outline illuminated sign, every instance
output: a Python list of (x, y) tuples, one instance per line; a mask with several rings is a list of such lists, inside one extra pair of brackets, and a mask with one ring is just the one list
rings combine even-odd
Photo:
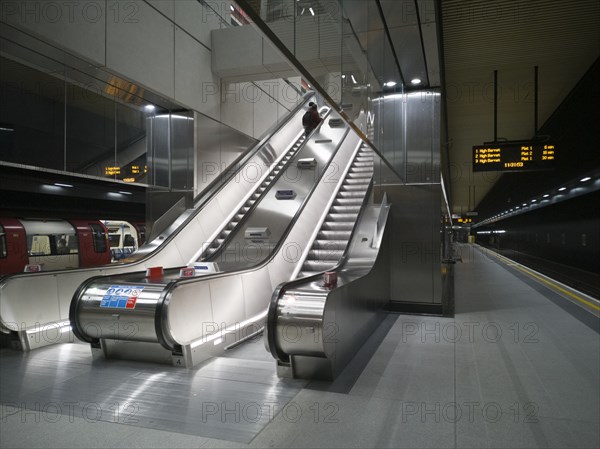
[(136, 165), (132, 165), (131, 168), (131, 173), (134, 174), (140, 174), (141, 172), (140, 166)]
[(119, 175), (121, 172), (121, 168), (117, 166), (107, 166), (109, 167), (105, 167), (105, 175), (110, 176)]
[(136, 181), (135, 178), (131, 177), (129, 178), (123, 178), (123, 181), (128, 183), (132, 183)]
[(524, 171), (553, 169), (556, 158), (556, 150), (555, 145), (547, 143), (532, 143), (516, 144), (513, 143), (509, 144), (497, 144), (473, 146), (473, 172), (490, 171)]
[(470, 218), (461, 218), (463, 217), (457, 219), (458, 224), (459, 223), (464, 224), (472, 223), (472, 219)]

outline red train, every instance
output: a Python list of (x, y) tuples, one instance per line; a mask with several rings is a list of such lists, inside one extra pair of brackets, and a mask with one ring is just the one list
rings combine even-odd
[(111, 252), (107, 227), (100, 220), (63, 220), (53, 219), (43, 220), (0, 217), (0, 275), (22, 272), (28, 267), (28, 271), (44, 271), (74, 268), (84, 268), (111, 263)]

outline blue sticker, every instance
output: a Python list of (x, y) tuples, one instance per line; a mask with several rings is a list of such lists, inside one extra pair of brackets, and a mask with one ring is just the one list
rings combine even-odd
[(108, 288), (100, 303), (100, 308), (134, 309), (137, 299), (145, 287), (143, 286), (124, 286), (114, 285)]

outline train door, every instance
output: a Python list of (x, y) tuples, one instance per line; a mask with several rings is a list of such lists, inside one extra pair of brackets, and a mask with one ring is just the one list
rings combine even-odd
[(105, 220), (104, 223), (108, 231), (112, 258), (115, 262), (128, 256), (137, 250), (138, 246), (137, 230), (128, 222), (123, 221)]
[(111, 254), (108, 239), (108, 233), (106, 227), (98, 221), (70, 220), (71, 224), (75, 227), (79, 244), (80, 268), (109, 264), (111, 261)]
[(28, 263), (27, 249), (25, 231), (23, 226), (18, 219), (11, 218), (0, 218), (0, 275), (22, 272)]
[(75, 229), (67, 222), (63, 220), (24, 220), (20, 220), (24, 227), (27, 239), (27, 248), (29, 259), (29, 264), (41, 265), (43, 271), (67, 269), (75, 268), (79, 267), (79, 248)]

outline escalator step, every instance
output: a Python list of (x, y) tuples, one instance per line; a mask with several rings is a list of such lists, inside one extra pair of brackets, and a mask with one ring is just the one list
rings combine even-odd
[(368, 180), (371, 179), (366, 177), (364, 178), (347, 178), (344, 180), (344, 184), (353, 184), (368, 185), (370, 181)]
[(360, 198), (364, 197), (364, 191), (339, 191), (337, 197), (344, 198)]
[(354, 223), (352, 222), (331, 222), (327, 221), (322, 224), (321, 230), (336, 230), (343, 231), (347, 230), (349, 231), (353, 229)]
[(343, 254), (344, 250), (330, 249), (318, 249), (314, 250), (310, 250), (306, 261), (323, 261), (327, 262), (334, 261), (339, 261)]
[(350, 167), (350, 173), (369, 173), (373, 172), (373, 167)]
[(320, 240), (318, 239), (313, 242), (312, 248), (315, 249), (330, 250), (328, 249), (335, 250), (343, 250), (346, 248), (348, 241), (346, 240)]
[(350, 206), (361, 206), (363, 201), (363, 198), (345, 198), (337, 197), (334, 201), (333, 205)]
[(330, 212), (326, 217), (325, 221), (328, 222), (348, 222), (353, 223), (356, 221), (357, 215), (356, 213), (344, 213)]
[(346, 240), (346, 241), (350, 238), (351, 234), (351, 230), (320, 230), (317, 236), (317, 240)]
[(329, 261), (306, 261), (302, 267), (302, 271), (326, 271), (331, 268), (335, 266), (338, 262), (337, 260), (331, 260)]
[(331, 209), (330, 207), (330, 212), (339, 213), (352, 213), (357, 214), (360, 210), (360, 206), (358, 205), (352, 206), (332, 205)]
[(342, 191), (346, 192), (355, 191), (362, 192), (366, 192), (366, 186), (368, 186), (368, 184), (358, 184), (360, 185), (350, 184), (351, 185), (345, 184), (347, 185), (342, 185), (341, 190)]

